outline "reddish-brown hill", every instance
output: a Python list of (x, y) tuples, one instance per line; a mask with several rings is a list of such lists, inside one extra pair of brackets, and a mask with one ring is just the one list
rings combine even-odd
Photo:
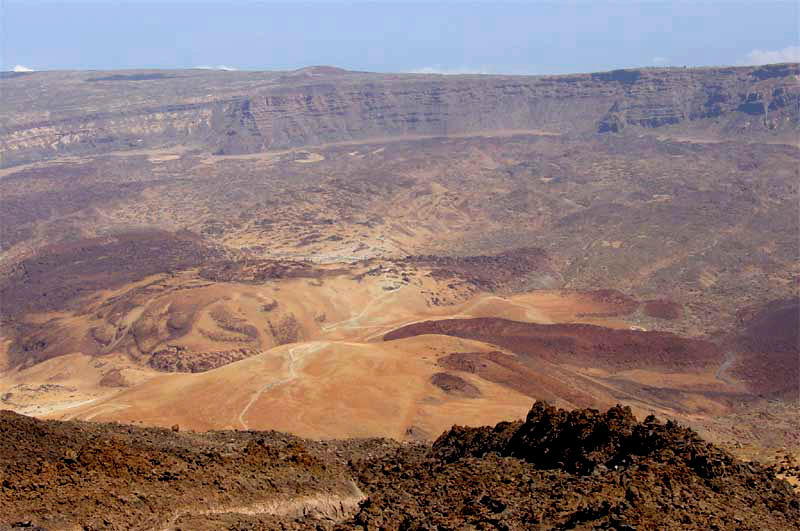
[(790, 299), (771, 302), (761, 307), (743, 311), (742, 316), (744, 323), (744, 330), (734, 341), (734, 347), (741, 352), (741, 360), (734, 369), (735, 374), (749, 383), (755, 392), (766, 395), (783, 397), (793, 400), (800, 400), (800, 299)]
[(721, 361), (722, 353), (716, 345), (707, 341), (683, 338), (670, 333), (611, 329), (592, 325), (574, 324), (545, 325), (519, 322), (498, 318), (478, 318), (474, 319), (453, 319), (415, 323), (390, 332), (383, 337), (386, 341), (425, 334), (440, 334), (477, 340), (503, 347), (525, 358), (538, 358), (546, 361), (616, 369), (655, 367), (663, 369), (697, 367), (704, 367)]

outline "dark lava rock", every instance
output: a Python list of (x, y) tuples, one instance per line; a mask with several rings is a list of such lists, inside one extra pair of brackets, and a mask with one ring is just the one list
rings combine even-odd
[(726, 452), (701, 440), (694, 432), (671, 422), (662, 423), (651, 417), (638, 423), (629, 408), (615, 407), (604, 413), (589, 409), (566, 411), (537, 401), (524, 422), (503, 422), (494, 427), (469, 428), (456, 426), (441, 436), (426, 453), (416, 448), (400, 449), (376, 459), (354, 463), (353, 467), (362, 489), (369, 497), (351, 523), (341, 524), (337, 529), (665, 529), (799, 529), (800, 501), (789, 485), (758, 464), (740, 462)]
[(647, 316), (660, 319), (673, 320), (678, 319), (681, 315), (681, 306), (673, 301), (661, 299), (645, 301), (644, 312)]
[(459, 376), (448, 373), (440, 372), (431, 376), (431, 383), (437, 387), (450, 394), (474, 398), (481, 396), (480, 390), (475, 386)]

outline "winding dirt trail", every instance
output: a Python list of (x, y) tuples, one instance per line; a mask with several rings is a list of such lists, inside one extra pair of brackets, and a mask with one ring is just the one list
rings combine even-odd
[[(101, 414), (105, 414), (123, 410), (132, 407), (128, 404), (101, 404), (93, 408), (89, 408), (76, 417), (80, 420), (89, 421)], [(65, 418), (65, 420), (71, 420), (77, 416), (73, 415)]]
[(354, 514), (366, 496), (351, 478), (342, 487), (342, 492), (321, 492), (316, 494), (292, 497), (281, 497), (244, 506), (222, 507), (193, 510), (178, 510), (168, 520), (166, 525), (162, 527), (162, 531), (172, 531), (176, 523), (181, 517), (232, 513), (244, 515), (267, 515), (297, 517), (303, 517), (312, 516), (336, 522), (340, 521)]
[(342, 329), (353, 329), (372, 328), (384, 325), (369, 325), (353, 324), (356, 323), (360, 323), (361, 319), (365, 317), (365, 314), (373, 309), (372, 307), (378, 303), (390, 297), (396, 297), (402, 289), (397, 289), (383, 294), (370, 300), (368, 304), (364, 307), (360, 313), (347, 319), (326, 325), (321, 326), (322, 331), (327, 332)]
[[(281, 379), (265, 384), (255, 392), (237, 417), (240, 424), (246, 431), (250, 429), (244, 417), (252, 406), (258, 401), (262, 394), (274, 388), (285, 384), (293, 380), (297, 377), (296, 370), (297, 365), (307, 356), (329, 345), (329, 341), (315, 341), (301, 344), (289, 348), (286, 355), (287, 359), (287, 376)], [(302, 351), (299, 356), (295, 353)]]
[(736, 384), (726, 376), (726, 372), (732, 367), (735, 362), (737, 357), (735, 352), (731, 351), (728, 351), (720, 365), (715, 374), (715, 378), (720, 381), (731, 386)]

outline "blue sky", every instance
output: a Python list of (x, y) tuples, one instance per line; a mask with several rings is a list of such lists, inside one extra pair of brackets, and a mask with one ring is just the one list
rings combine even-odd
[(1, 68), (68, 69), (179, 68), (222, 65), (243, 70), (279, 70), (324, 64), (359, 70), (391, 72), (423, 71), (451, 73), (469, 72), (535, 74), (597, 71), (624, 67), (672, 65), (728, 65), (798, 60), (800, 56), (798, 2), (757, 1), (625, 1), (407, 2), (276, 2), (185, 0), (166, 2), (143, 0), (137, 2), (0, 0)]

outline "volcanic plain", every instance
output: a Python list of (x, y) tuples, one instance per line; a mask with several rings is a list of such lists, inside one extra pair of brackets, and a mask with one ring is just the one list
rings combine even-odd
[[(537, 399), (565, 408), (629, 406), (634, 414), (677, 420), (742, 457), (768, 460), (800, 451), (798, 340), (798, 117), (797, 64), (725, 69), (649, 69), (571, 76), (531, 77), (376, 75), (320, 67), (285, 73), (130, 72), (126, 73), (34, 73), (0, 79), (6, 101), (27, 112), (2, 113), (0, 124), (0, 320), (0, 408), (45, 419), (111, 422), (189, 430), (278, 430), (309, 438), (383, 437), (428, 443), (453, 425), (486, 425), (524, 416)], [(61, 95), (31, 100), (40, 87)]]

